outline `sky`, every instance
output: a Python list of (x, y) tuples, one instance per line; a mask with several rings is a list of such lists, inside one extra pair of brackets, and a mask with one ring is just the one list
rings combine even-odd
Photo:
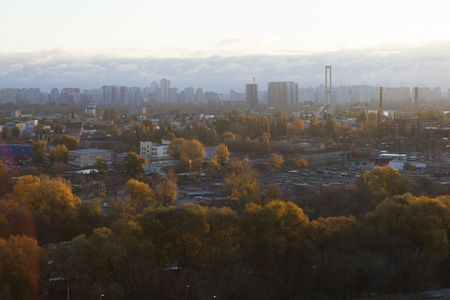
[(0, 88), (38, 87), (45, 91), (55, 87), (97, 88), (106, 84), (144, 87), (163, 78), (171, 79), (171, 84), (181, 89), (191, 86), (222, 92), (231, 90), (243, 91), (245, 84), (252, 82), (255, 75), (257, 83), (265, 87), (269, 81), (295, 81), (302, 87), (315, 86), (324, 83), (324, 65), (333, 65), (333, 85), (351, 85), (360, 84), (394, 86), (439, 86), (447, 90), (450, 64), (450, 2), (433, 0), (424, 1), (382, 0), (375, 1), (351, 0), (280, 1), (229, 0), (225, 1), (197, 0), (186, 1), (102, 0), (14, 0), (0, 9)]

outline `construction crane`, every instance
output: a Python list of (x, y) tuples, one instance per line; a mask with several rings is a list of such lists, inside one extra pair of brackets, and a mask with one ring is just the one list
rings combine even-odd
[(255, 85), (256, 76), (252, 76), (251, 79), (252, 77), (254, 83)]

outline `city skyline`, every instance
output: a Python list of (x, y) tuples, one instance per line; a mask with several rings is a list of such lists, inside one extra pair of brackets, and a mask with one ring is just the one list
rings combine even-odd
[(302, 87), (316, 86), (324, 82), (323, 65), (333, 65), (333, 85), (346, 85), (361, 84), (387, 86), (439, 86), (445, 91), (450, 85), (447, 80), (450, 68), (450, 24), (447, 14), (450, 3), (434, 0), (423, 3), (419, 1), (392, 1), (382, 0), (373, 5), (354, 0), (332, 1), (285, 1), (279, 5), (266, 1), (229, 1), (225, 2), (198, 0), (189, 3), (175, 0), (169, 5), (162, 2), (103, 0), (92, 1), (82, 0), (75, 5), (67, 1), (45, 0), (37, 2), (22, 0), (10, 4), (0, 12), (0, 27), (7, 29), (1, 33), (2, 45), (0, 52), (0, 88), (36, 87), (45, 90), (68, 87), (93, 88), (104, 85), (148, 86), (151, 81), (166, 78), (180, 87), (194, 86), (223, 93), (231, 89), (243, 91), (253, 76), (261, 87), (272, 81), (295, 81)]

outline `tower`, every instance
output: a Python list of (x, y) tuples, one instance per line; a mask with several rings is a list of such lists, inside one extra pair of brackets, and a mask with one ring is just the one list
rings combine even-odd
[[(325, 68), (325, 103), (326, 105), (331, 104), (331, 100), (332, 80), (332, 72), (331, 65), (326, 65)], [(329, 74), (329, 82), (328, 79), (328, 72)], [(329, 73), (328, 71), (329, 69)], [(329, 102), (328, 100), (329, 98)]]

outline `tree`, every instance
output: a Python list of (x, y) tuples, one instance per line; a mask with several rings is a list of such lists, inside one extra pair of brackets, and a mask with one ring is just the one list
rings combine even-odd
[(72, 193), (71, 186), (69, 182), (61, 178), (41, 178), (28, 175), (23, 177), (17, 183), (12, 194), (13, 197), (22, 198), (27, 203), (34, 214), (37, 220), (40, 233), (43, 237), (48, 238), (53, 242), (58, 238), (63, 238), (64, 230), (68, 230), (67, 225), (71, 222), (75, 215), (76, 205), (81, 202), (79, 198)]
[(168, 149), (168, 154), (174, 158), (175, 159), (180, 159), (180, 158), (184, 151), (187, 145), (187, 141), (183, 138), (174, 138), (170, 143)]
[(278, 154), (274, 153), (272, 153), (269, 160), (269, 167), (270, 171), (279, 171), (284, 162), (284, 160), (282, 156)]
[(304, 123), (302, 119), (296, 118), (295, 118), (291, 125), (288, 129), (288, 133), (291, 135), (296, 135), (298, 136), (302, 134), (304, 130)]
[(377, 166), (373, 169), (365, 172), (362, 177), (365, 184), (369, 187), (372, 192), (376, 192), (385, 191), (394, 195), (406, 192), (406, 188), (407, 188), (411, 181), (406, 178), (402, 178), (401, 174), (394, 168), (390, 166), (386, 166), (382, 167)]
[(228, 173), (225, 177), (223, 191), (234, 204), (237, 208), (243, 209), (247, 203), (260, 203), (262, 198), (257, 173), (249, 163), (249, 159), (239, 160), (232, 160)]
[(124, 185), (124, 188), (128, 194), (131, 202), (132, 202), (135, 209), (137, 213), (142, 213), (145, 208), (150, 207), (156, 203), (153, 189), (147, 184), (143, 182), (137, 180), (131, 179)]
[(10, 178), (9, 174), (8, 173), (8, 166), (4, 163), (1, 160), (0, 163), (0, 197), (4, 195), (7, 191), (8, 186)]
[(98, 172), (103, 175), (109, 173), (110, 168), (109, 165), (108, 161), (106, 159), (99, 157), (97, 157), (95, 163), (93, 164), (93, 168), (97, 170), (97, 172)]
[(222, 139), (225, 144), (235, 141), (236, 138), (234, 133), (230, 132), (224, 132), (222, 135)]
[(175, 175), (173, 171), (169, 171), (165, 173), (165, 176), (162, 182), (157, 185), (155, 189), (156, 195), (157, 200), (160, 206), (168, 206), (173, 204), (177, 199), (178, 188), (176, 179)]
[(67, 151), (68, 151), (67, 147), (63, 144), (64, 145), (59, 145), (55, 147), (52, 148), (49, 153), (49, 158), (52, 163), (63, 162), (67, 162)]
[(265, 151), (267, 151), (269, 149), (270, 145), (270, 133), (265, 132), (265, 133), (262, 134), (262, 144)]
[(298, 160), (296, 162), (298, 168), (307, 168), (308, 166), (308, 164), (306, 160), (301, 156), (300, 156)]
[(3, 126), (1, 133), (1, 135), (2, 139), (6, 140), (10, 138), (11, 134), (10, 130), (7, 126)]
[(369, 229), (368, 235), (369, 246), (384, 259), (386, 266), (385, 268), (391, 272), (387, 279), (387, 289), (399, 291), (406, 291), (419, 290), (435, 281), (429, 277), (439, 265), (448, 254), (447, 222), (448, 210), (440, 200), (426, 197), (415, 197), (410, 194), (388, 198), (378, 205), (373, 213), (368, 214), (365, 222)]
[(65, 135), (59, 140), (58, 144), (60, 145), (64, 145), (66, 146), (68, 150), (76, 150), (80, 148), (78, 139), (76, 137), (68, 136), (70, 135)]
[(34, 163), (38, 163), (39, 164), (44, 162), (46, 157), (47, 147), (47, 142), (43, 141), (35, 141), (37, 142), (33, 142), (32, 149), (33, 155), (32, 159)]
[(230, 152), (228, 151), (228, 147), (224, 144), (222, 143), (217, 146), (215, 151), (216, 153), (216, 157), (217, 163), (218, 163), (222, 166), (224, 166), (229, 160)]
[(124, 158), (123, 163), (124, 161), (124, 168), (127, 173), (130, 177), (139, 176), (143, 175), (145, 173), (145, 169), (144, 165), (147, 161), (146, 159), (140, 156), (133, 152), (129, 152)]
[(25, 236), (10, 236), (8, 240), (0, 238), (0, 297), (3, 299), (36, 299), (39, 285), (39, 267), (38, 263), (39, 259), (42, 254), (42, 250), (38, 245), (36, 240)]
[(199, 140), (195, 139), (188, 141), (186, 147), (183, 151), (187, 158), (192, 159), (190, 160), (198, 159), (202, 158), (206, 156), (206, 153), (203, 145)]
[(355, 122), (358, 124), (364, 123), (364, 125), (367, 121), (367, 117), (364, 111), (362, 111), (357, 118)]
[(20, 136), (20, 129), (18, 127), (14, 127), (11, 132), (12, 134), (15, 138), (19, 138)]
[(53, 131), (55, 135), (61, 135), (63, 132), (63, 127), (60, 125), (62, 124), (56, 123), (53, 126)]
[(117, 124), (109, 124), (106, 129), (106, 133), (109, 134), (110, 134), (113, 139), (117, 139), (121, 133), (121, 130)]

